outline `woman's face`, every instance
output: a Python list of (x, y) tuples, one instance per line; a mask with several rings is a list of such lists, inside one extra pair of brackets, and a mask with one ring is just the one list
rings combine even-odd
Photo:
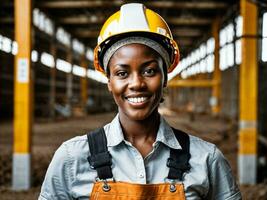
[(120, 117), (126, 117), (132, 120), (143, 120), (150, 116), (153, 111), (157, 108), (161, 100), (164, 85), (163, 62), (162, 58), (152, 49), (142, 44), (129, 44), (118, 49), (111, 58), (108, 65), (110, 72), (108, 84), (109, 91), (112, 92), (115, 101), (119, 108)]

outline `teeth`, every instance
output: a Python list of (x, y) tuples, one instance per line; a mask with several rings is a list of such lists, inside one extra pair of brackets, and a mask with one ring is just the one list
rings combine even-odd
[(134, 98), (127, 98), (127, 100), (133, 103), (139, 103), (143, 102), (147, 100), (147, 97), (138, 97)]

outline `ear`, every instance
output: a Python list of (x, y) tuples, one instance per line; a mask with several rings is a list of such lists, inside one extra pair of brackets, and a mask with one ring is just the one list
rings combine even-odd
[(108, 78), (108, 83), (107, 84), (109, 92), (112, 92), (111, 83), (110, 82), (110, 78)]

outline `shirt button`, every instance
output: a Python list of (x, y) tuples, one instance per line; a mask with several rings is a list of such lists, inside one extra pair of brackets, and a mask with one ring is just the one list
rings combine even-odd
[(140, 178), (144, 178), (144, 174), (142, 173), (140, 173), (139, 176)]

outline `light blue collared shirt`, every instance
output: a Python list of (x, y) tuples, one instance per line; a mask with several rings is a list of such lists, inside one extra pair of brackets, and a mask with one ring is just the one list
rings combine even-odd
[[(170, 148), (181, 149), (181, 147), (168, 123), (161, 116), (160, 124), (156, 140), (153, 145), (153, 150), (143, 159), (140, 153), (131, 143), (125, 140), (120, 124), (118, 114), (112, 122), (104, 126), (104, 128), (107, 138), (107, 143), (108, 149), (112, 157), (112, 172), (115, 180), (119, 181), (144, 184), (149, 183), (164, 183), (170, 169), (166, 165), (170, 152)], [(65, 142), (56, 151), (47, 171), (42, 187), (39, 200), (66, 200), (71, 199), (88, 200), (94, 184), (97, 174), (95, 170), (91, 169), (87, 160), (89, 153), (89, 149), (86, 135), (76, 137)], [(215, 200), (236, 200), (241, 199), (241, 195), (232, 174), (230, 167), (228, 163), (220, 151), (212, 144), (190, 135), (190, 151), (191, 157), (189, 162), (191, 166), (190, 170), (184, 174), (184, 182), (186, 200), (210, 199)]]

